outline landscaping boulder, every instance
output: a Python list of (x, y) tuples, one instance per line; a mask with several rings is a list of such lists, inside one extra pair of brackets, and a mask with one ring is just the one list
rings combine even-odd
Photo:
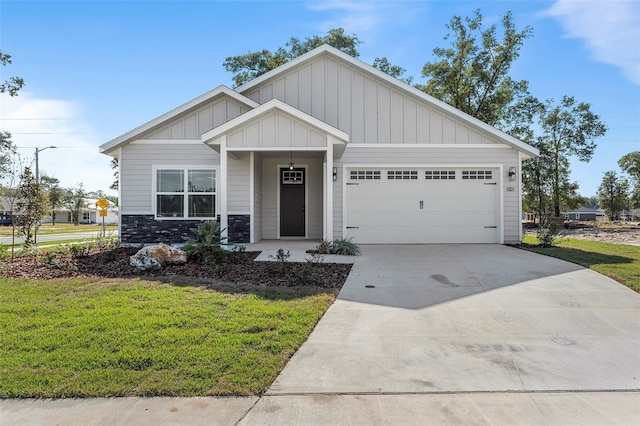
[(186, 263), (187, 259), (186, 253), (180, 249), (161, 243), (156, 245), (145, 247), (140, 250), (134, 255), (130, 257), (130, 264), (143, 271), (150, 270), (158, 270), (168, 264), (181, 264)]

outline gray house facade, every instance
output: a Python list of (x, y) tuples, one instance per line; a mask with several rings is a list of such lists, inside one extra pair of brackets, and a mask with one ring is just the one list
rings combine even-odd
[(368, 65), (325, 44), (237, 88), (221, 86), (99, 147), (101, 152), (119, 159), (120, 237), (123, 243), (181, 243), (189, 228), (204, 220), (219, 220), (231, 242), (246, 243), (277, 239), (330, 239), (353, 237), (355, 243), (511, 243), (521, 241), (521, 161), (538, 154), (537, 150)]

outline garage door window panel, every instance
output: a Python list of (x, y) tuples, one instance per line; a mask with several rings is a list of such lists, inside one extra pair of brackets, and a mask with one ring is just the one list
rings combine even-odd
[(492, 180), (493, 176), (491, 170), (463, 170), (462, 173), (462, 180)]
[(358, 170), (350, 172), (350, 180), (381, 180), (381, 172), (378, 170)]
[(418, 171), (414, 170), (389, 170), (387, 173), (387, 180), (418, 180)]

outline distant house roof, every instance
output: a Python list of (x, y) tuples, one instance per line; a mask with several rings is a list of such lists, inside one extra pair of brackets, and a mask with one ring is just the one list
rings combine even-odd
[(603, 210), (590, 207), (584, 207), (584, 206), (577, 209), (565, 212), (567, 213), (565, 214), (588, 214), (605, 215), (605, 213)]

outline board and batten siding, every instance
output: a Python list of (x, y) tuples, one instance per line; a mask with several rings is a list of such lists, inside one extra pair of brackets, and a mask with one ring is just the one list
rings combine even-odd
[(294, 118), (283, 112), (277, 111), (262, 115), (242, 125), (241, 127), (227, 135), (227, 145), (228, 149), (247, 147), (265, 148), (272, 147), (324, 147), (326, 144), (326, 137), (324, 133), (300, 120)]
[(244, 95), (261, 104), (276, 98), (349, 134), (351, 143), (412, 144), (493, 144), (497, 141), (450, 114), (432, 105), (415, 95), (346, 63), (337, 61), (326, 54), (309, 63), (302, 64), (273, 79), (249, 89)]
[(152, 166), (206, 166), (219, 167), (219, 154), (209, 147), (203, 144), (181, 144), (177, 142), (173, 144), (136, 144), (135, 142), (123, 147), (120, 162), (120, 169), (122, 186), (121, 190), (120, 213), (125, 214), (133, 213), (138, 214), (153, 214), (152, 205), (153, 185)]
[(187, 113), (167, 123), (159, 129), (154, 130), (142, 135), (139, 139), (180, 140), (193, 140), (200, 139), (201, 135), (210, 130), (228, 121), (241, 115), (250, 110), (250, 108), (235, 100), (224, 96), (222, 99), (218, 99), (195, 110)]
[[(407, 165), (422, 167), (445, 165), (503, 165), (502, 185), (500, 189), (503, 195), (504, 205), (504, 243), (519, 243), (520, 224), (519, 198), (520, 194), (519, 189), (520, 181), (509, 181), (508, 172), (509, 167), (519, 167), (518, 152), (510, 147), (503, 146), (486, 148), (480, 147), (430, 147), (426, 148), (414, 147), (395, 148), (391, 147), (369, 147), (355, 148), (347, 146), (344, 155), (334, 163), (338, 170), (338, 179), (334, 184), (334, 227), (333, 232), (334, 238), (341, 238), (343, 231), (343, 182), (346, 177), (342, 174), (343, 165), (355, 166), (359, 164), (368, 165), (375, 165), (381, 168), (387, 167)], [(514, 188), (512, 192), (506, 189), (510, 187)]]

